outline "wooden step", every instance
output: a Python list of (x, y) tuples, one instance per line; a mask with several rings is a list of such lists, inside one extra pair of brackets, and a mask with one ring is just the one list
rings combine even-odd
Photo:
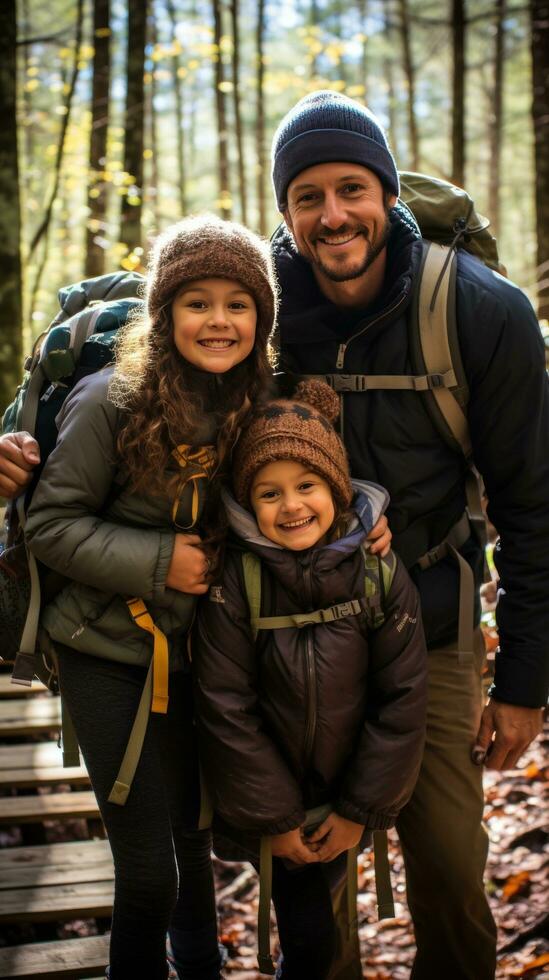
[(38, 696), (34, 698), (9, 698), (0, 702), (0, 737), (17, 737), (53, 731), (60, 727), (60, 698), (52, 696)]
[(105, 917), (111, 915), (114, 893), (114, 881), (104, 880), (33, 888), (7, 889), (0, 891), (0, 922), (37, 922), (60, 919), (69, 920), (81, 917)]
[(20, 796), (0, 798), (0, 824), (7, 824), (14, 825), (24, 823), (35, 823), (47, 820), (68, 820), (77, 818), (96, 819), (100, 817), (96, 800), (93, 791), (79, 791), (42, 794), (34, 796)]
[(67, 768), (57, 767), (42, 768), (0, 771), (0, 788), (36, 788), (42, 786), (51, 786), (59, 784), (67, 784), (77, 786), (90, 785), (90, 778), (84, 766)]
[(0, 772), (11, 769), (48, 768), (58, 768), (62, 762), (62, 752), (55, 741), (0, 745)]
[(11, 673), (0, 673), (0, 698), (22, 697), (26, 697), (40, 692), (44, 693), (47, 689), (43, 683), (36, 679), (33, 681), (31, 686), (26, 686), (19, 684), (11, 683)]
[(109, 948), (109, 936), (94, 936), (90, 937), (11, 947), (0, 949), (0, 977), (4, 980), (37, 980), (42, 977), (48, 980), (77, 980), (102, 975), (108, 962)]
[(0, 850), (0, 890), (45, 886), (93, 881), (101, 881), (112, 880), (114, 874), (110, 847), (107, 840), (90, 840), (84, 841), (22, 847), (7, 848)]

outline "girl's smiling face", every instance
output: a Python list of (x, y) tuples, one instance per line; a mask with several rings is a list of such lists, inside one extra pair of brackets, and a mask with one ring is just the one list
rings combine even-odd
[(251, 490), (251, 502), (260, 531), (269, 540), (290, 550), (302, 550), (315, 546), (326, 534), (335, 520), (335, 508), (331, 489), (326, 480), (299, 462), (291, 460), (277, 460), (262, 467), (255, 475)]
[(219, 278), (206, 278), (187, 283), (178, 293), (173, 301), (171, 309), (174, 342), (178, 351), (188, 362), (202, 370), (214, 373), (224, 373), (243, 361), (251, 352), (254, 346), (257, 320), (257, 308), (253, 297), (238, 281)]

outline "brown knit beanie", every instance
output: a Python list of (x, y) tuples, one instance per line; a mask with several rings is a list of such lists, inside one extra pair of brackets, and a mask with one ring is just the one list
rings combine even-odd
[(238, 442), (233, 455), (233, 482), (236, 499), (245, 509), (250, 507), (250, 491), (255, 474), (266, 464), (279, 460), (292, 460), (300, 462), (321, 476), (328, 482), (337, 501), (345, 510), (349, 505), (353, 495), (347, 458), (344, 445), (331, 424), (339, 415), (339, 401), (334, 391), (323, 381), (311, 379), (297, 385), (294, 400), (273, 400), (255, 412), (251, 421)]
[(153, 318), (165, 304), (172, 301), (183, 284), (205, 278), (223, 278), (237, 281), (252, 294), (256, 302), (258, 315), (257, 331), (262, 340), (267, 338), (273, 327), (276, 311), (277, 293), (275, 275), (268, 243), (240, 224), (222, 220), (213, 214), (188, 217), (169, 227), (156, 238), (150, 254), (146, 297), (149, 314)]

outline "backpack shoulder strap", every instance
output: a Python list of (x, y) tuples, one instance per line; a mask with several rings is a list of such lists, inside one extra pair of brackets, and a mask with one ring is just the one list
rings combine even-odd
[(365, 567), (365, 595), (368, 605), (369, 625), (370, 629), (377, 629), (385, 623), (385, 606), (386, 598), (390, 590), (396, 569), (396, 556), (392, 551), (384, 558), (372, 554), (368, 546), (364, 544), (361, 548)]
[(469, 391), (462, 361), (457, 333), (456, 312), (456, 281), (457, 259), (455, 250), (447, 246), (424, 241), (420, 271), (413, 301), (409, 335), (411, 356), (414, 370), (421, 374), (449, 376), (451, 381), (447, 386), (433, 387), (424, 392), (425, 401), (434, 422), (445, 441), (464, 455), (466, 459), (470, 459), (472, 450), (466, 413), (469, 396)]
[(250, 552), (243, 552), (241, 556), (244, 579), (245, 590), (250, 612), (250, 619), (254, 641), (257, 639), (258, 628), (254, 625), (260, 616), (261, 602), (261, 565), (260, 561), (256, 555)]

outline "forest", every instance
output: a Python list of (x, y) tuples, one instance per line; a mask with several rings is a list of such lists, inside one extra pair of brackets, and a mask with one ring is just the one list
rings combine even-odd
[(549, 6), (546, 0), (344, 0), (133, 0), (128, 5), (121, 0), (5, 0), (0, 11), (1, 74), (4, 124), (0, 133), (2, 254), (3, 276), (0, 285), (0, 405), (7, 405), (20, 378), (23, 358), (56, 311), (59, 286), (117, 269), (144, 270), (149, 243), (157, 231), (180, 215), (206, 210), (237, 218), (268, 237), (278, 224), (270, 182), (269, 148), (272, 134), (283, 113), (300, 97), (313, 89), (331, 87), (369, 105), (383, 122), (400, 169), (426, 172), (466, 187), (481, 212), (489, 217), (508, 275), (526, 291), (544, 321), (549, 313)]

